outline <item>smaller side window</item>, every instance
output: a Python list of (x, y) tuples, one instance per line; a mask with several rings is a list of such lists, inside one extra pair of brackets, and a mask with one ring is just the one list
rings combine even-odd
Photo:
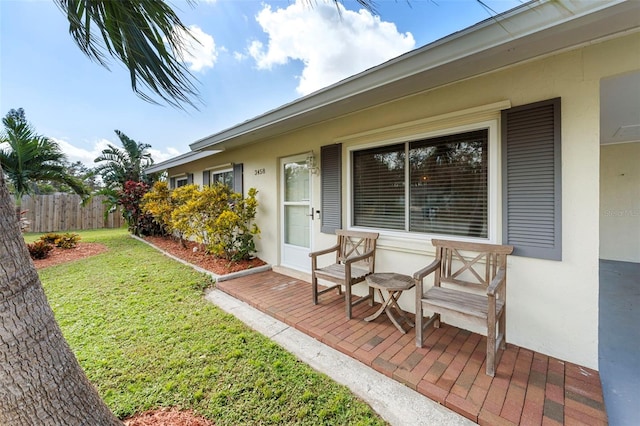
[(184, 178), (177, 178), (176, 181), (176, 187), (180, 187), (184, 186), (188, 184), (188, 180), (187, 177), (182, 177)]
[(230, 187), (233, 188), (234, 178), (233, 169), (227, 169), (219, 171), (217, 170), (211, 172), (211, 184), (221, 183)]

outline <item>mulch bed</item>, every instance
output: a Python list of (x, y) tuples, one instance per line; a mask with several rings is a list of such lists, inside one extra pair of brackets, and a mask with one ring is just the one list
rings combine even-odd
[(125, 426), (213, 426), (214, 423), (204, 418), (197, 416), (191, 410), (181, 411), (174, 408), (170, 409), (164, 409), (154, 410), (139, 414), (124, 420)]
[(150, 237), (143, 237), (148, 242), (161, 249), (183, 260), (219, 275), (224, 275), (230, 273), (258, 267), (267, 264), (263, 260), (256, 258), (234, 262), (216, 257), (205, 253), (202, 245), (191, 241), (185, 241), (186, 247), (183, 247), (178, 239), (167, 237)]
[(67, 249), (63, 249), (55, 246), (51, 252), (50, 250), (48, 257), (44, 259), (34, 259), (33, 262), (37, 270), (75, 260), (77, 260), (96, 255), (107, 251), (107, 247), (99, 243), (79, 242), (75, 248)]

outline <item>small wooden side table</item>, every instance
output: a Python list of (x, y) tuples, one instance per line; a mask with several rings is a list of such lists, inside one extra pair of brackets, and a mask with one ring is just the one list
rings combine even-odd
[[(404, 335), (408, 332), (402, 327), (406, 324), (414, 328), (414, 324), (400, 307), (397, 302), (403, 291), (411, 289), (415, 285), (412, 277), (396, 273), (375, 273), (366, 277), (367, 284), (378, 292), (382, 301), (381, 307), (375, 313), (370, 316), (365, 318), (366, 321), (372, 321), (379, 317), (384, 311), (391, 321)], [(397, 315), (393, 313), (392, 308), (395, 308)], [(384, 296), (383, 290), (387, 292), (387, 297)]]

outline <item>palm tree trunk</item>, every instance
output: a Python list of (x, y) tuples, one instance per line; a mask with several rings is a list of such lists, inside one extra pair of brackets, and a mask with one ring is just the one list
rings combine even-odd
[(63, 336), (45, 296), (41, 283), (29, 255), (17, 223), (13, 204), (0, 169), (0, 261), (0, 425), (118, 425), (122, 424), (109, 410), (88, 380)]

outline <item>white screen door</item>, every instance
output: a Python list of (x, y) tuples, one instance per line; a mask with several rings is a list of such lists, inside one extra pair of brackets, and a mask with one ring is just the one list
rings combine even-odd
[(282, 233), (281, 237), (282, 245), (282, 257), (281, 262), (282, 266), (304, 271), (310, 271), (310, 260), (309, 256), (311, 244), (312, 216), (310, 175), (305, 155), (281, 160), (282, 191), (281, 198), (283, 202), (281, 215)]

